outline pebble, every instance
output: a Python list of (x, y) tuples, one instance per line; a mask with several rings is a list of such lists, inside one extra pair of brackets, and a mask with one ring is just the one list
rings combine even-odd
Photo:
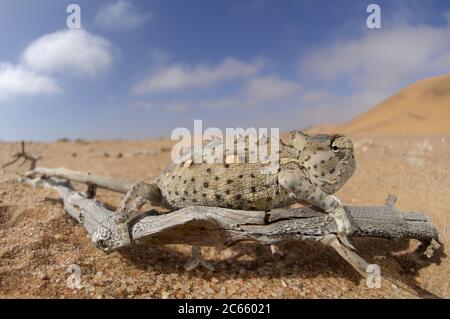
[(184, 299), (185, 297), (185, 291), (183, 289), (179, 289), (176, 293), (175, 297), (178, 299)]
[(169, 293), (164, 291), (165, 292), (161, 292), (161, 298), (164, 299), (168, 299), (169, 297)]
[(116, 289), (116, 291), (119, 295), (123, 295), (127, 290), (127, 287), (125, 286), (120, 286), (120, 287)]
[(39, 274), (39, 278), (42, 280), (48, 280), (50, 279), (47, 273), (44, 272)]

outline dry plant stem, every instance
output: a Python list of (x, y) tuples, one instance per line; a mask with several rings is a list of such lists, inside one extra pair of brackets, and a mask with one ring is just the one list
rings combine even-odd
[[(169, 244), (188, 244), (196, 246), (213, 246), (226, 247), (240, 241), (254, 241), (270, 245), (289, 241), (310, 240), (319, 241), (333, 248), (362, 275), (366, 275), (367, 263), (358, 255), (341, 244), (335, 235), (337, 229), (333, 218), (314, 207), (275, 209), (269, 212), (257, 211), (243, 211), (214, 207), (197, 206), (185, 208), (165, 214), (160, 214), (154, 211), (145, 214), (130, 226), (132, 239), (130, 244), (144, 243), (156, 245)], [(55, 189), (64, 203), (64, 207), (68, 214), (83, 224), (96, 246), (105, 251), (109, 251), (125, 247), (129, 244), (122, 242), (115, 224), (115, 212), (106, 209), (102, 203), (94, 199), (87, 198), (84, 193), (74, 190), (68, 181), (60, 180), (64, 178), (122, 192), (129, 188), (129, 184), (88, 174), (59, 169), (48, 169), (38, 168), (29, 174), (29, 176), (39, 173), (45, 177), (32, 179), (27, 177), (22, 178), (18, 181), (31, 185)], [(375, 237), (396, 240), (409, 238), (416, 239), (428, 244), (438, 240), (438, 232), (426, 215), (411, 212), (407, 213), (401, 212), (394, 206), (395, 198), (390, 197), (385, 206), (346, 206), (345, 209), (349, 216), (354, 230), (352, 237)]]
[(3, 169), (16, 163), (19, 159), (23, 158), (24, 160), (22, 164), (20, 165), (22, 165), (28, 161), (30, 161), (30, 170), (34, 170), (36, 166), (36, 162), (42, 157), (36, 157), (31, 155), (25, 151), (25, 144), (23, 140), (21, 143), (21, 151), (15, 154), (10, 162), (8, 162), (2, 166), (1, 167), (0, 169)]

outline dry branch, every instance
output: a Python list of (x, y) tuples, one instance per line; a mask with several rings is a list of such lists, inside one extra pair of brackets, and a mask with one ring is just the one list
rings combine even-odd
[(30, 154), (25, 151), (25, 144), (23, 140), (21, 143), (21, 151), (15, 154), (10, 161), (1, 166), (0, 169), (3, 169), (15, 163), (20, 159), (22, 158), (23, 160), (22, 165), (26, 163), (28, 160), (30, 163), (30, 170), (34, 170), (36, 166), (36, 162), (42, 157), (37, 157)]
[[(240, 241), (256, 241), (266, 245), (289, 241), (310, 240), (319, 241), (332, 247), (362, 275), (366, 275), (367, 264), (363, 259), (340, 243), (336, 235), (336, 225), (333, 218), (317, 209), (312, 207), (280, 209), (275, 209), (269, 212), (257, 211), (243, 211), (212, 207), (186, 207), (163, 215), (155, 211), (148, 212), (131, 224), (132, 243), (144, 243), (157, 245), (168, 244), (186, 244), (204, 246), (219, 246), (226, 247)], [(55, 189), (64, 203), (64, 207), (68, 214), (74, 218), (84, 226), (97, 247), (105, 251), (109, 251), (124, 247), (115, 225), (114, 212), (107, 209), (101, 202), (87, 197), (85, 193), (77, 192), (66, 179), (117, 191), (122, 193), (129, 189), (130, 184), (89, 174), (59, 169), (37, 168), (19, 181), (23, 183)], [(438, 232), (426, 215), (412, 212), (401, 212), (395, 206), (395, 197), (388, 197), (385, 206), (345, 206), (355, 232), (350, 237), (375, 237), (393, 240), (408, 239), (416, 239), (422, 241), (428, 247), (440, 248), (438, 242)], [(36, 173), (44, 176), (31, 179)]]
[(90, 185), (95, 185), (98, 187), (108, 189), (117, 192), (122, 193), (126, 193), (132, 185), (119, 180), (101, 176), (94, 175), (94, 174), (76, 171), (69, 170), (64, 168), (56, 168), (52, 169), (40, 167), (37, 167), (26, 173), (25, 176), (29, 177), (38, 174), (49, 177), (55, 177), (68, 180), (75, 182), (84, 183)]

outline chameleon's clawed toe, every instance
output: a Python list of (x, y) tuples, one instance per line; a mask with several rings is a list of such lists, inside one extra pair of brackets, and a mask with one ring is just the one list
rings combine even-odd
[(344, 210), (343, 209), (341, 210), (337, 210), (337, 212), (332, 216), (336, 219), (335, 220), (337, 227), (337, 236), (342, 245), (343, 245), (350, 249), (355, 250), (357, 249), (352, 245), (348, 239), (347, 235), (351, 234), (352, 232), (352, 228), (349, 220)]
[(356, 250), (356, 248), (352, 245), (348, 239), (347, 235), (343, 233), (337, 233), (337, 237), (339, 241), (340, 241), (342, 245), (352, 250)]

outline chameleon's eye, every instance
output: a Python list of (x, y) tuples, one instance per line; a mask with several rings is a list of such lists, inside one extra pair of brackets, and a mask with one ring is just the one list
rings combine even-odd
[(338, 146), (334, 145), (332, 146), (332, 150), (335, 152), (339, 150)]

